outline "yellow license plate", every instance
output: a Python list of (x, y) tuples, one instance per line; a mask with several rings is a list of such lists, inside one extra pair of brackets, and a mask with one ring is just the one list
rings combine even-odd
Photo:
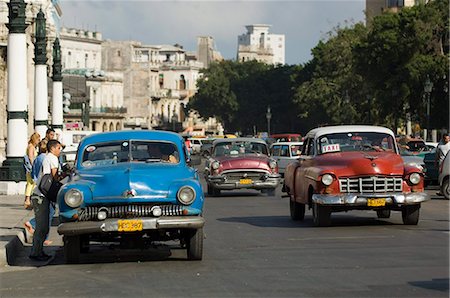
[(374, 198), (372, 199), (367, 199), (367, 206), (374, 207), (378, 207), (387, 205), (386, 204), (386, 199), (384, 198)]
[(123, 232), (143, 231), (143, 224), (142, 220), (118, 220), (118, 231)]
[(240, 184), (252, 184), (252, 179), (240, 179)]

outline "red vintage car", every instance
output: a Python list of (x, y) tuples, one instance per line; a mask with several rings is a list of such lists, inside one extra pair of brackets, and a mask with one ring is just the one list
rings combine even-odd
[(279, 184), (281, 180), (276, 161), (270, 158), (267, 144), (263, 140), (254, 138), (235, 138), (231, 139), (218, 139), (213, 142), (213, 146), (210, 158), (206, 161), (205, 176), (207, 184), (208, 194), (216, 196), (220, 195), (221, 190), (248, 189), (253, 189), (260, 190), (273, 197), (276, 188)]
[(292, 220), (303, 220), (307, 204), (313, 211), (313, 221), (316, 226), (327, 226), (331, 224), (331, 212), (354, 210), (374, 210), (379, 218), (389, 218), (392, 210), (401, 211), (404, 224), (414, 225), (418, 223), (421, 203), (429, 199), (424, 190), (424, 176), (420, 167), (413, 165), (404, 165), (403, 161), (398, 152), (394, 134), (390, 129), (374, 126), (330, 126), (311, 130), (305, 137), (302, 153), (298, 160), (288, 165), (285, 171), (285, 178), (283, 189), (290, 198), (290, 212)]

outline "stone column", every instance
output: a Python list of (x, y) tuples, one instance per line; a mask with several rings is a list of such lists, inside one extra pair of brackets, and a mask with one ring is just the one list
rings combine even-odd
[(27, 91), (27, 48), (25, 31), (28, 26), (25, 22), (25, 13), (26, 3), (22, 0), (12, 0), (7, 4), (9, 11), (9, 22), (7, 26), (9, 30), (7, 50), (7, 70), (8, 75), (7, 80), (7, 135), (6, 158), (0, 170), (0, 180), (9, 181), (21, 181), (25, 180), (25, 173), (23, 167), (23, 156), (25, 155), (28, 137), (28, 126), (27, 122), (28, 116)]
[(56, 38), (53, 47), (53, 73), (52, 80), (53, 78), (52, 111), (52, 127), (60, 136), (63, 128), (63, 88), (61, 70), (61, 54), (60, 43), (58, 38)]
[(47, 76), (47, 67), (46, 46), (47, 42), (46, 35), (46, 20), (41, 8), (37, 15), (35, 23), (35, 56), (34, 60), (35, 64), (35, 111), (34, 124), (36, 132), (40, 134), (41, 138), (45, 137), (46, 130), (48, 129), (48, 99)]

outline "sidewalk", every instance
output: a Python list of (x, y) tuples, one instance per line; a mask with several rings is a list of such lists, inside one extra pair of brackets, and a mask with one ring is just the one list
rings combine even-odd
[[(3, 268), (16, 262), (20, 258), (24, 260), (18, 262), (26, 266), (36, 266), (35, 262), (28, 259), (28, 256), (31, 245), (32, 238), (28, 235), (27, 235), (23, 224), (35, 215), (34, 214), (33, 210), (27, 210), (23, 207), (24, 195), (0, 195), (0, 268)], [(58, 243), (56, 229), (52, 227), (50, 234), (50, 239)]]

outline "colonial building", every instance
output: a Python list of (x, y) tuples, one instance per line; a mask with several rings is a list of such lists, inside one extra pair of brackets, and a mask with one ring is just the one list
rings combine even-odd
[[(62, 14), (57, 0), (32, 0), (26, 2), (26, 18), (25, 23), (29, 25), (26, 30), (27, 53), (26, 57), (27, 61), (27, 76), (23, 79), (27, 80), (28, 114), (28, 136), (34, 131), (34, 101), (35, 97), (34, 92), (35, 72), (33, 71), (34, 67), (34, 34), (35, 30), (34, 23), (36, 16), (40, 9), (44, 12), (46, 20), (47, 52), (48, 63), (47, 72), (49, 76), (51, 72), (52, 58), (52, 46), (59, 30), (60, 18)], [(8, 32), (6, 25), (9, 21), (8, 16), (8, 10), (7, 3), (10, 1), (0, 0), (0, 163), (6, 158), (7, 118), (7, 112), (6, 108), (7, 104), (7, 59), (6, 61)]]
[(112, 41), (108, 40), (103, 43), (102, 54), (103, 67), (108, 71), (122, 71), (124, 75), (124, 102), (127, 109), (127, 121), (124, 126), (128, 128), (155, 129), (167, 129), (180, 131), (193, 126), (206, 126), (195, 113), (187, 114), (185, 109), (189, 100), (195, 93), (197, 89), (196, 82), (199, 76), (199, 72), (203, 65), (190, 55), (179, 45), (144, 45), (136, 41)]
[(126, 116), (126, 108), (124, 107), (123, 90), (123, 72), (109, 72), (102, 70), (102, 37), (101, 33), (78, 29), (70, 28), (61, 28), (60, 36), (62, 57), (63, 77), (63, 86), (64, 92), (71, 95), (71, 100), (70, 112), (63, 115), (67, 124), (73, 123), (84, 122), (88, 130), (101, 131), (113, 131), (123, 129)]
[(203, 64), (205, 68), (208, 68), (211, 62), (224, 60), (221, 54), (216, 50), (214, 41), (213, 37), (209, 36), (200, 36), (198, 37), (197, 38), (197, 60)]
[(273, 34), (269, 32), (270, 25), (260, 24), (255, 24), (246, 26), (247, 32), (239, 36), (238, 37), (238, 42), (237, 61), (243, 62), (253, 60), (255, 60), (269, 64), (285, 64), (285, 36), (282, 34)]

